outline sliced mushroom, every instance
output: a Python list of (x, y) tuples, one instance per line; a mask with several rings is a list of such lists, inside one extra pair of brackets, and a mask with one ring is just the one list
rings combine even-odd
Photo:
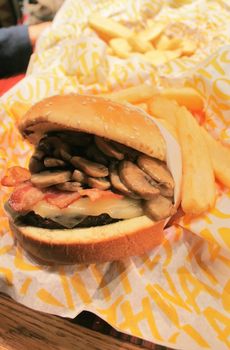
[(127, 158), (132, 161), (135, 161), (138, 156), (141, 153), (129, 147), (114, 141), (111, 141), (111, 143), (113, 146), (115, 148), (120, 152), (124, 154), (126, 158)]
[(54, 136), (47, 136), (40, 140), (38, 147), (38, 151), (39, 150), (43, 151), (46, 155), (52, 155), (55, 149), (61, 142), (61, 141), (58, 137)]
[(101, 190), (105, 190), (109, 189), (111, 185), (109, 181), (107, 179), (103, 178), (98, 178), (88, 177), (88, 180), (87, 181), (89, 186), (93, 188), (96, 188)]
[(120, 160), (124, 159), (124, 154), (118, 150), (114, 147), (112, 145), (109, 141), (104, 139), (100, 137), (95, 136), (95, 142), (100, 151), (104, 153), (106, 155), (113, 158)]
[(71, 176), (71, 172), (69, 171), (52, 171), (54, 172), (49, 171), (45, 171), (37, 174), (32, 175), (31, 180), (31, 181), (34, 185), (38, 187), (43, 188), (66, 182), (70, 180)]
[(53, 152), (53, 156), (56, 158), (60, 158), (66, 161), (70, 161), (71, 157), (72, 157), (71, 153), (71, 149), (69, 145), (65, 143), (61, 140), (57, 143), (55, 148)]
[(174, 188), (167, 187), (167, 185), (163, 184), (159, 184), (158, 187), (162, 196), (169, 197), (173, 197), (174, 193)]
[(166, 218), (172, 215), (176, 212), (175, 208), (174, 208), (171, 200), (160, 195), (152, 199), (145, 202), (143, 206), (144, 212), (150, 217), (154, 220), (158, 221)]
[(75, 169), (72, 175), (72, 180), (82, 183), (82, 184), (87, 183), (87, 177), (84, 173), (79, 170), (76, 169), (76, 171)]
[(52, 135), (48, 135), (50, 136), (47, 136), (41, 140), (38, 146), (38, 150), (39, 152), (43, 152), (47, 155), (50, 156), (54, 156), (54, 157), (59, 159), (60, 158), (64, 160), (69, 161), (71, 158), (71, 153), (70, 146), (62, 141), (59, 137)]
[(29, 165), (29, 169), (32, 174), (35, 173), (37, 173), (41, 171), (45, 168), (42, 160), (37, 159), (37, 158), (33, 156), (30, 158)]
[(94, 177), (103, 177), (108, 176), (108, 168), (105, 166), (101, 164), (94, 162), (88, 160), (81, 157), (75, 156), (71, 158), (71, 163), (77, 168), (81, 170), (86, 174), (89, 176)]
[(161, 190), (162, 195), (166, 195), (166, 189), (168, 193), (167, 197), (168, 196), (172, 196), (173, 194), (174, 185), (174, 181), (165, 163), (157, 159), (155, 159), (145, 155), (140, 155), (137, 160), (137, 163), (140, 168), (152, 178), (158, 182), (160, 184)]
[(115, 163), (113, 163), (112, 165), (111, 163), (109, 174), (111, 183), (114, 188), (118, 191), (130, 197), (135, 198), (137, 197), (133, 192), (129, 190), (129, 189), (121, 180), (118, 174), (118, 171)]
[(45, 155), (45, 154), (42, 150), (36, 149), (33, 155), (33, 157), (39, 160), (42, 160)]
[(37, 150), (42, 152), (47, 155), (48, 154), (50, 155), (52, 153), (51, 150), (51, 146), (47, 141), (47, 137), (43, 137), (45, 138), (42, 138), (39, 142), (37, 149)]
[(63, 160), (55, 158), (50, 157), (46, 157), (45, 159), (44, 157), (44, 163), (45, 167), (52, 167), (50, 168), (55, 167), (65, 167), (66, 165), (66, 164)]
[(62, 183), (55, 186), (60, 190), (65, 191), (76, 192), (80, 189), (82, 189), (81, 184), (82, 183), (76, 182), (71, 182), (67, 181), (69, 182)]
[(59, 154), (62, 159), (68, 162), (71, 160), (72, 156), (70, 152), (71, 151), (67, 149), (62, 146), (61, 146), (58, 151), (59, 151)]
[(90, 142), (92, 138), (93, 137), (89, 134), (77, 132), (71, 131), (66, 131), (62, 132), (58, 132), (57, 134), (61, 139), (62, 140), (67, 143), (74, 146), (87, 146)]
[(129, 189), (137, 194), (142, 198), (145, 199), (149, 199), (153, 198), (160, 193), (159, 189), (153, 184), (152, 183), (151, 178), (136, 165), (129, 161), (123, 160), (125, 161), (120, 162), (119, 169), (119, 175), (121, 179), (121, 180)]
[(108, 161), (103, 153), (97, 148), (95, 144), (91, 144), (87, 149), (86, 152), (86, 156), (90, 159), (104, 165), (108, 165)]

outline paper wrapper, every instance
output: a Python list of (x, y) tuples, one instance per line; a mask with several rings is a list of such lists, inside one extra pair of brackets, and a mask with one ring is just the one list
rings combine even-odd
[[(67, 0), (57, 15), (50, 30), (46, 31), (40, 40), (30, 65), (27, 77), (4, 96), (2, 100), (0, 113), (2, 122), (0, 128), (1, 137), (0, 164), (2, 173), (10, 165), (27, 165), (32, 148), (20, 138), (15, 125), (15, 114), (13, 110), (18, 102), (33, 103), (47, 96), (58, 93), (85, 92), (93, 93), (130, 86), (140, 83), (154, 83), (159, 86), (184, 85), (195, 87), (205, 98), (207, 117), (206, 126), (210, 132), (219, 136), (224, 142), (229, 143), (230, 97), (229, 87), (230, 63), (230, 14), (228, 1), (170, 1), (166, 2), (145, 0), (95, 1), (83, 1)], [(208, 348), (217, 350), (226, 350), (230, 348), (230, 320), (229, 316), (230, 306), (230, 193), (220, 187), (215, 208), (205, 215), (191, 221), (185, 217), (178, 225), (165, 230), (165, 239), (162, 245), (143, 256), (117, 262), (86, 266), (82, 265), (56, 268), (36, 265), (14, 242), (2, 206), (0, 220), (0, 290), (10, 295), (20, 302), (35, 309), (67, 317), (74, 317), (83, 310), (91, 310), (119, 330), (158, 343), (181, 349), (191, 350)], [(148, 18), (165, 22), (171, 31), (191, 30), (192, 35), (200, 42), (196, 54), (189, 58), (177, 59), (156, 69), (136, 56), (125, 60), (106, 55), (106, 46), (86, 25), (88, 15), (95, 10), (122, 22), (130, 27), (142, 27)], [(9, 192), (4, 187), (1, 191), (1, 203), (7, 199)]]

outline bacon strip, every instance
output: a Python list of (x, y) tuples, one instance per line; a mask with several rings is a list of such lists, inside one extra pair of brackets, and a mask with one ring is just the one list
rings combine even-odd
[(77, 192), (66, 192), (50, 191), (45, 194), (45, 200), (51, 204), (56, 206), (61, 209), (68, 207), (69, 205), (79, 199), (82, 196)]
[(2, 178), (1, 183), (4, 186), (12, 187), (17, 186), (17, 185), (30, 179), (31, 177), (31, 175), (28, 169), (18, 166), (13, 166), (7, 170), (7, 174)]
[(78, 193), (82, 196), (87, 196), (89, 197), (91, 201), (95, 201), (102, 198), (115, 198), (119, 199), (123, 198), (123, 195), (116, 194), (112, 192), (107, 190), (105, 191), (97, 189), (83, 189), (78, 191)]
[(31, 210), (33, 205), (34, 205), (38, 202), (44, 198), (44, 193), (39, 189), (32, 185), (33, 184), (29, 181), (24, 183), (17, 186), (14, 190), (9, 199), (9, 204), (12, 208), (14, 210), (18, 212), (25, 212)]
[(116, 194), (110, 191), (105, 191), (97, 189), (88, 189), (80, 190), (77, 192), (66, 192), (54, 190), (45, 191), (37, 188), (29, 181), (22, 184), (18, 185), (14, 190), (9, 199), (9, 204), (15, 211), (20, 212), (25, 212), (31, 210), (33, 210), (33, 206), (41, 200), (45, 200), (51, 204), (56, 206), (61, 209), (67, 208), (68, 206), (82, 197), (85, 196), (89, 197), (92, 202), (96, 201), (102, 198), (117, 198), (119, 199), (123, 197), (122, 195)]
[(88, 196), (92, 202), (102, 198), (120, 198), (124, 197), (122, 195), (114, 194), (113, 192), (109, 191), (104, 191), (97, 189), (86, 189), (84, 190), (80, 190), (77, 192), (68, 192), (50, 191), (46, 193), (44, 199), (51, 204), (56, 206), (61, 209), (68, 207), (69, 205), (84, 196)]

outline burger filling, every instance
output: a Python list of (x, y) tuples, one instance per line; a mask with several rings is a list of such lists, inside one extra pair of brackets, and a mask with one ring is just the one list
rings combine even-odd
[(116, 142), (89, 134), (70, 131), (57, 131), (49, 133), (42, 138), (37, 146), (29, 164), (29, 171), (23, 168), (15, 167), (9, 169), (9, 173), (2, 180), (2, 185), (15, 187), (6, 207), (17, 224), (34, 226), (52, 229), (65, 228), (100, 226), (145, 215), (149, 216), (152, 220), (157, 221), (167, 218), (174, 213), (173, 201), (174, 189), (174, 182), (165, 162), (156, 159)]

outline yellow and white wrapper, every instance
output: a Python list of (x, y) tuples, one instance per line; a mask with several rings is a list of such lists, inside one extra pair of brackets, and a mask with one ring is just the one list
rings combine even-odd
[[(58, 93), (85, 92), (93, 93), (104, 92), (141, 83), (149, 84), (154, 83), (158, 86), (193, 86), (205, 97), (207, 115), (206, 128), (228, 144), (230, 140), (230, 10), (228, 0), (211, 1), (199, 0), (195, 1), (107, 0), (67, 0), (57, 15), (50, 29), (46, 31), (39, 41), (31, 62), (26, 78), (2, 97), (0, 108), (1, 121), (0, 130), (0, 167), (2, 175), (7, 167), (15, 165), (26, 166), (32, 151), (31, 146), (22, 140), (16, 128), (18, 120), (14, 110), (18, 103), (31, 104), (45, 97)], [(215, 208), (205, 215), (191, 221), (186, 217), (177, 225), (166, 230), (164, 243), (144, 256), (111, 263), (54, 268), (37, 265), (14, 243), (3, 208), (3, 203), (8, 197), (10, 191), (2, 187), (1, 192), (0, 225), (0, 290), (10, 295), (18, 301), (35, 309), (67, 317), (74, 317), (84, 309), (94, 312), (120, 331), (178, 349), (191, 350), (211, 349), (226, 350), (230, 349), (230, 193), (225, 189), (220, 188)], [(143, 27), (148, 18), (165, 22), (173, 30), (180, 30), (182, 25), (191, 29), (194, 36), (199, 39), (199, 46), (196, 54), (191, 57), (177, 59), (155, 69), (149, 64), (136, 56), (125, 60), (107, 55), (106, 46), (87, 25), (87, 16), (95, 11), (114, 19), (132, 28)]]

